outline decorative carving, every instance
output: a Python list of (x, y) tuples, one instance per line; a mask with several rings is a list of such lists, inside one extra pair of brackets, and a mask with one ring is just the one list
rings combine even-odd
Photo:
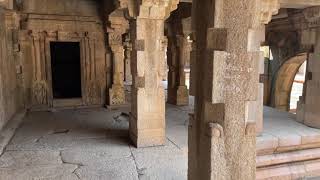
[(98, 104), (100, 99), (100, 88), (96, 81), (91, 81), (87, 84), (89, 84), (87, 87), (87, 103), (92, 104)]
[(125, 94), (123, 86), (115, 85), (113, 85), (112, 89), (109, 89), (109, 104), (112, 105), (121, 105), (125, 104)]
[(33, 93), (32, 93), (33, 95), (33, 102), (38, 105), (46, 105), (47, 103), (47, 97), (48, 87), (46, 81), (42, 81), (44, 80), (40, 81), (36, 81), (33, 85), (32, 87)]
[(223, 137), (223, 128), (220, 124), (216, 123), (209, 123), (208, 126), (208, 130), (207, 135), (211, 137), (215, 137), (218, 138)]
[(246, 127), (245, 131), (246, 135), (251, 136), (256, 136), (256, 123), (255, 122), (251, 122), (247, 124)]
[(303, 12), (304, 16), (308, 23), (308, 26), (311, 28), (315, 27), (319, 27), (320, 25), (320, 6), (316, 6), (318, 7), (312, 7), (304, 9)]
[(114, 33), (109, 33), (109, 43), (111, 46), (114, 45), (121, 45), (122, 43), (122, 34)]
[(135, 80), (135, 88), (144, 88), (145, 86), (145, 77), (136, 77)]
[(266, 24), (267, 24), (271, 21), (272, 17), (272, 15), (277, 15), (280, 8), (280, 4), (279, 0), (261, 0), (260, 7), (260, 19), (261, 23)]

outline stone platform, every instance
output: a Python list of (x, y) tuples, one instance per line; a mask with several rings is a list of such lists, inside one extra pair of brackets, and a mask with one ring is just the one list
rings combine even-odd
[(264, 179), (268, 178), (275, 179), (295, 179), (304, 178), (310, 176), (320, 176), (320, 130), (308, 127), (295, 121), (294, 120), (296, 115), (270, 108), (266, 107), (264, 109), (264, 130), (262, 135), (257, 138), (257, 179)]
[[(144, 180), (156, 179), (161, 180), (173, 179), (178, 180), (187, 180), (187, 172), (188, 144), (187, 140), (188, 114), (192, 107), (179, 107), (167, 104), (166, 113), (166, 132), (167, 140), (165, 146), (135, 149), (128, 137), (128, 109), (115, 110), (113, 111), (101, 108), (60, 110), (49, 112), (31, 112), (27, 114), (20, 128), (16, 131), (15, 135), (0, 158), (0, 180), (45, 179), (62, 179), (64, 180), (81, 179)], [(265, 128), (263, 134), (257, 138), (257, 179), (265, 179), (269, 178), (280, 179), (287, 179), (302, 178), (319, 175), (320, 160), (320, 130), (309, 128), (299, 123), (295, 122), (289, 114), (280, 112), (269, 108), (265, 108)]]

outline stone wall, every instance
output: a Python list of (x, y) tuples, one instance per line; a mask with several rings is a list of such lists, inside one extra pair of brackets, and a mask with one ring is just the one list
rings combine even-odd
[(18, 61), (17, 56), (16, 49), (14, 48), (14, 44), (16, 31), (14, 25), (15, 14), (7, 11), (0, 8), (0, 131), (3, 127), (12, 117), (19, 109), (23, 107), (23, 103), (21, 81), (21, 75), (19, 71)]
[(23, 0), (19, 5), (23, 13), (28, 13), (47, 14), (72, 15), (93, 16), (98, 16), (99, 12), (100, 12), (99, 7), (99, 0)]
[[(51, 75), (51, 65), (50, 42), (79, 42), (81, 51), (81, 73), (82, 97), (81, 102), (77, 102), (77, 104), (67, 103), (66, 106), (74, 105), (79, 106), (103, 105), (106, 99), (107, 69), (110, 69), (111, 64), (106, 58), (105, 37), (104, 24), (101, 20), (98, 9), (99, 5), (96, 1), (89, 0), (45, 1), (27, 0), (20, 4), (22, 11), (21, 29), (19, 35), (21, 51), (23, 55), (21, 59), (23, 63), (24, 83), (26, 92), (25, 96), (28, 107), (46, 108), (56, 106), (53, 99)], [(64, 106), (64, 103), (59, 103), (60, 105)]]

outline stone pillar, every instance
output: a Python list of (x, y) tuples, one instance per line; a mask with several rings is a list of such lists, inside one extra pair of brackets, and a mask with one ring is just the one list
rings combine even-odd
[(263, 54), (260, 50), (260, 45), (265, 35), (262, 23), (269, 23), (272, 13), (276, 13), (280, 5), (274, 1), (238, 0), (199, 0), (193, 2), (193, 8), (192, 25), (195, 32), (194, 36), (196, 59), (193, 67), (196, 74), (195, 97), (195, 112), (190, 116), (189, 129), (189, 165), (188, 176), (189, 180), (222, 180), (226, 179), (239, 180), (254, 180), (256, 168), (256, 120), (254, 114), (256, 109), (255, 106), (258, 100), (259, 88), (259, 65), (263, 58)]
[(190, 58), (190, 44), (187, 39), (188, 35), (186, 34), (179, 35), (173, 34), (174, 35), (167, 37), (169, 38), (168, 57), (167, 55), (169, 68), (168, 77), (168, 103), (176, 105), (188, 105), (189, 103), (189, 93), (186, 84), (185, 64), (188, 58), (189, 60)]
[(188, 37), (191, 31), (190, 22), (191, 24), (191, 18), (189, 22), (179, 16), (179, 12), (176, 14), (172, 15), (168, 21), (168, 30), (167, 34), (168, 38), (168, 46), (167, 57), (169, 69), (168, 76), (168, 103), (176, 105), (189, 105), (189, 93), (188, 89), (186, 85), (186, 75), (185, 70), (186, 62), (190, 61), (191, 44), (188, 40)]
[(164, 34), (164, 20), (168, 17), (170, 12), (175, 9), (179, 0), (155, 0), (153, 1), (142, 1), (139, 5), (139, 13), (134, 21), (132, 19), (130, 31), (132, 31), (131, 36), (133, 43), (132, 59), (131, 66), (133, 78), (132, 95), (132, 105), (130, 121), (130, 136), (132, 140), (137, 147), (142, 147), (159, 145), (163, 145), (166, 139), (165, 134), (165, 91), (161, 84), (163, 77), (165, 77), (166, 69), (165, 55), (167, 44), (167, 40)]
[(120, 9), (117, 9), (109, 15), (110, 27), (108, 28), (109, 42), (109, 46), (111, 47), (113, 63), (113, 81), (112, 86), (109, 90), (109, 99), (108, 104), (111, 108), (114, 106), (124, 105), (126, 102), (125, 96), (124, 79), (124, 61), (125, 57), (124, 53), (123, 36), (127, 31), (129, 27), (129, 24), (124, 15), (124, 10)]
[(124, 43), (125, 47), (125, 81), (126, 85), (132, 85), (132, 81), (131, 64), (131, 56), (132, 46), (130, 41), (130, 37), (128, 33), (125, 38), (125, 45)]
[(303, 13), (304, 13), (305, 17), (309, 24), (310, 29), (303, 32), (302, 37), (302, 43), (306, 45), (313, 45), (312, 51), (309, 54), (307, 66), (307, 71), (306, 80), (304, 86), (304, 90), (303, 97), (301, 97), (298, 104), (297, 115), (298, 121), (302, 122), (308, 126), (316, 128), (320, 128), (320, 109), (319, 111), (320, 101), (320, 50), (320, 7), (314, 7), (305, 9)]

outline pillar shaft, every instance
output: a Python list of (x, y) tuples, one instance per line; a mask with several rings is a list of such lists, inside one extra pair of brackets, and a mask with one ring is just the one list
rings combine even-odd
[(134, 143), (138, 147), (142, 147), (158, 145), (163, 145), (165, 141), (165, 94), (164, 89), (161, 84), (165, 71), (165, 57), (166, 39), (164, 36), (164, 19), (160, 19), (142, 18), (138, 17), (132, 24), (132, 36), (135, 40), (132, 53), (132, 73), (133, 77), (132, 98), (132, 108), (130, 122), (130, 136)]
[[(298, 102), (302, 104), (299, 104), (297, 114), (298, 118), (300, 118), (302, 122), (308, 126), (316, 128), (320, 128), (320, 119), (319, 121), (320, 115), (319, 107), (320, 105), (320, 64), (319, 60), (320, 48), (320, 27), (316, 28), (318, 29), (314, 29), (311, 33), (315, 35), (314, 36), (313, 52), (309, 53), (307, 70), (307, 74), (304, 91), (304, 97), (302, 98), (304, 102)], [(320, 7), (319, 10), (320, 12)]]
[(164, 88), (161, 83), (165, 76), (166, 70), (165, 54), (167, 46), (167, 39), (164, 35), (164, 20), (168, 17), (170, 12), (177, 8), (178, 0), (154, 0), (152, 1), (143, 1), (135, 7), (139, 7), (139, 12), (135, 19), (130, 24), (131, 36), (133, 49), (132, 50), (131, 69), (133, 78), (132, 93), (132, 99), (130, 123), (130, 136), (134, 144), (138, 147), (142, 147), (159, 145), (163, 145), (166, 139), (165, 134), (165, 93)]
[(256, 156), (256, 118), (253, 114), (256, 110), (255, 106), (258, 100), (259, 80), (259, 63), (263, 60), (263, 55), (260, 51), (260, 44), (264, 39), (264, 28), (262, 25), (262, 20), (270, 19), (272, 13), (260, 12), (261, 8), (260, 5), (264, 7), (273, 7), (261, 5), (260, 1), (250, 0), (244, 0), (240, 1), (236, 0), (218, 0), (214, 1), (208, 0), (193, 1), (193, 6), (192, 25), (194, 32), (193, 38), (195, 42), (195, 48), (193, 48), (193, 52), (195, 59), (192, 66), (196, 79), (193, 92), (195, 95), (195, 113), (190, 117), (189, 136), (189, 165), (188, 176), (189, 180), (225, 180), (233, 179), (242, 180), (254, 180), (255, 176), (256, 166), (255, 162)]
[(126, 85), (132, 85), (132, 81), (131, 64), (131, 56), (132, 46), (130, 42), (130, 38), (128, 34), (126, 37), (125, 44), (125, 79)]
[(124, 14), (124, 10), (122, 9), (116, 9), (114, 12), (109, 15), (110, 27), (108, 28), (109, 44), (111, 48), (112, 53), (113, 65), (113, 81), (112, 86), (109, 90), (109, 101), (108, 99), (109, 104), (108, 105), (112, 107), (113, 106), (123, 105), (126, 103), (124, 83), (124, 62), (125, 58), (124, 49), (123, 36), (127, 31), (129, 27), (129, 22), (125, 19)]
[[(124, 81), (124, 47), (120, 44), (114, 44), (110, 46), (113, 54), (113, 82), (112, 87), (109, 91), (109, 105), (120, 105), (125, 104), (125, 100)], [(109, 36), (115, 37), (116, 36), (120, 38), (123, 35), (114, 33), (110, 33)]]
[(189, 43), (184, 35), (177, 35), (168, 37), (169, 39), (169, 44), (168, 51), (167, 55), (169, 68), (168, 77), (168, 103), (174, 104), (177, 105), (188, 105), (189, 101), (189, 94), (188, 89), (185, 82), (186, 75), (185, 72), (185, 65), (187, 58), (190, 58), (190, 52), (188, 47)]
[(297, 112), (297, 117), (298, 121), (303, 123), (308, 126), (316, 128), (320, 128), (320, 113), (319, 109), (320, 103), (320, 63), (319, 59), (320, 49), (320, 24), (318, 23), (320, 20), (320, 16), (318, 15), (320, 12), (320, 6), (315, 7), (305, 8), (303, 13), (308, 24), (309, 28), (302, 32), (302, 44), (312, 46), (311, 50), (308, 55), (306, 78), (304, 85), (303, 94), (298, 103)]

